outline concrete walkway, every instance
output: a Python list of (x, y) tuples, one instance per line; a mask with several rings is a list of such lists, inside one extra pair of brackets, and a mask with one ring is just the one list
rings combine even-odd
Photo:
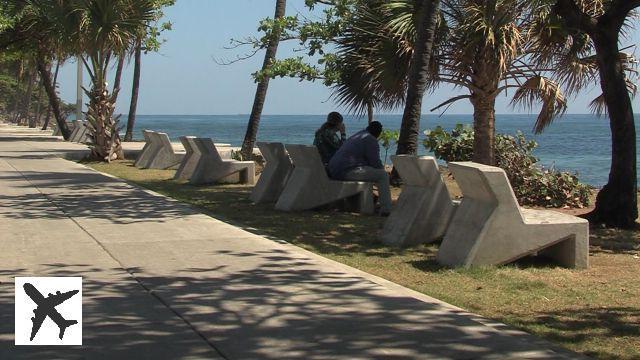
[[(541, 340), (341, 264), (323, 258), (286, 243), (265, 239), (199, 213), (189, 206), (96, 172), (79, 164), (55, 157), (45, 150), (49, 144), (33, 137), (22, 139), (5, 126), (0, 128), (0, 294), (0, 359), (104, 358), (167, 359), (212, 358), (241, 359), (362, 359), (370, 358), (473, 359), (540, 359), (579, 358)], [(41, 347), (14, 347), (13, 342), (13, 276), (82, 276), (84, 280), (83, 317), (84, 346), (77, 348)]]

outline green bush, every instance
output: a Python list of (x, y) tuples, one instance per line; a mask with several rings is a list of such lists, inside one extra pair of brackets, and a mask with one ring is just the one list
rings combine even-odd
[(392, 130), (384, 129), (379, 137), (379, 141), (385, 150), (384, 165), (387, 165), (388, 153), (392, 146), (397, 144), (399, 137), (399, 132), (396, 130)]
[[(522, 133), (518, 132), (515, 136), (500, 134), (496, 134), (496, 159), (497, 165), (505, 170), (514, 191), (521, 205), (552, 207), (583, 207), (589, 205), (590, 187), (579, 182), (576, 175), (551, 169), (546, 169), (539, 165), (539, 159), (533, 155), (533, 151), (539, 145), (534, 141), (527, 141)], [(424, 144), (437, 158), (448, 162), (453, 161), (471, 161), (473, 154), (474, 133), (472, 127), (459, 124), (449, 133), (439, 126), (425, 132), (427, 137)]]

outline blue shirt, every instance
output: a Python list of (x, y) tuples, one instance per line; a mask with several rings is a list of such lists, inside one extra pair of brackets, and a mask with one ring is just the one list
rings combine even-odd
[(342, 180), (348, 171), (358, 167), (367, 166), (381, 169), (384, 168), (380, 156), (380, 149), (378, 140), (365, 129), (358, 132), (346, 140), (346, 141), (334, 155), (329, 163), (329, 172), (332, 178)]

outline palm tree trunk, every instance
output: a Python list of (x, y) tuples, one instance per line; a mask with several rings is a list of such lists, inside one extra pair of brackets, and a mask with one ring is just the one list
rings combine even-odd
[(587, 33), (593, 40), (595, 47), (601, 86), (609, 115), (612, 143), (612, 159), (608, 182), (597, 195), (595, 209), (585, 216), (592, 222), (622, 228), (634, 228), (638, 217), (637, 198), (638, 193), (637, 178), (636, 137), (633, 110), (625, 79), (625, 74), (618, 47), (620, 30), (633, 8), (640, 6), (637, 1), (615, 2), (604, 14), (597, 18), (593, 18), (583, 12), (573, 0), (557, 0), (554, 10), (569, 26)]
[[(38, 126), (39, 126), (41, 115), (41, 108), (42, 92), (43, 88), (42, 81), (41, 78), (38, 84), (38, 92), (36, 98), (36, 107), (34, 116), (33, 125), (34, 128)], [(50, 71), (50, 67), (49, 65), (49, 69)], [(31, 123), (30, 126), (31, 128)]]
[[(261, 115), (264, 105), (267, 93), (269, 82), (269, 77), (264, 77), (258, 83), (250, 116), (246, 132), (242, 146), (241, 153), (244, 159), (250, 159), (253, 153), (253, 149), (256, 141)], [(281, 30), (277, 28), (272, 37), (267, 47), (263, 63), (262, 70), (267, 70), (271, 65), (275, 59), (280, 39)], [(276, 0), (276, 3), (274, 19), (280, 19), (285, 16), (286, 4), (286, 0)]]
[[(49, 125), (52, 107), (49, 105), (47, 110), (47, 114), (45, 120), (42, 130), (47, 130), (47, 129)], [(60, 61), (57, 61), (56, 66), (55, 73), (53, 79), (53, 87), (55, 91), (57, 87), (57, 79), (59, 71), (60, 65)], [(43, 80), (43, 87), (44, 85), (44, 78)]]
[(133, 132), (135, 124), (140, 81), (141, 69), (141, 65), (142, 43), (139, 39), (135, 49), (134, 62), (134, 69), (131, 100), (127, 123), (126, 133), (125, 134), (124, 141), (132, 141), (133, 136)]
[(20, 97), (22, 85), (24, 74), (24, 60), (20, 59), (16, 76), (16, 90), (13, 99), (12, 109), (8, 112), (12, 115), (12, 122), (16, 124), (19, 117), (19, 111)]
[(596, 201), (596, 208), (586, 217), (594, 222), (622, 228), (634, 228), (638, 217), (637, 190), (636, 135), (632, 105), (626, 85), (623, 67), (620, 61), (617, 36), (610, 31), (601, 29), (599, 36), (593, 36), (599, 68), (601, 85), (609, 113), (612, 139), (612, 159), (608, 182), (598, 194)]
[(419, 11), (421, 12), (416, 43), (410, 66), (406, 99), (396, 154), (417, 154), (418, 144), (418, 138), (422, 106), (422, 102), (428, 78), (429, 66), (436, 25), (437, 16), (440, 2), (439, 0), (423, 0)]
[(367, 102), (367, 110), (368, 120), (368, 124), (370, 124), (373, 122), (374, 118), (374, 110), (373, 105), (370, 101), (368, 104)]
[(32, 96), (36, 73), (33, 69), (29, 69), (29, 75), (27, 89), (23, 100), (23, 104), (20, 118), (20, 122), (28, 122), (29, 127), (31, 127), (31, 121), (28, 120), (29, 116), (29, 112), (31, 104)]
[(474, 107), (474, 136), (473, 161), (479, 163), (489, 165), (495, 165), (495, 98), (491, 97), (478, 97), (475, 94), (471, 101)]
[(63, 118), (60, 110), (59, 101), (56, 90), (51, 81), (51, 75), (46, 65), (44, 54), (38, 52), (36, 60), (37, 68), (43, 81), (44, 86), (48, 96), (50, 105), (54, 114), (58, 126), (65, 140), (68, 140), (70, 135), (70, 131), (64, 118)]
[(118, 58), (118, 60), (115, 77), (114, 81), (113, 90), (118, 89), (120, 88), (121, 80), (124, 64), (125, 58), (124, 54)]

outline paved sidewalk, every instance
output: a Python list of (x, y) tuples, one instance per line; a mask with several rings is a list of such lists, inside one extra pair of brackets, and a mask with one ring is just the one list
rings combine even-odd
[[(75, 163), (53, 157), (43, 149), (46, 144), (33, 138), (23, 141), (2, 136), (6, 129), (0, 128), (0, 349), (0, 359), (34, 358), (124, 358), (329, 359), (389, 358), (454, 359), (538, 359), (579, 358), (534, 337), (468, 313), (439, 301), (354, 269), (323, 258), (286, 243), (265, 239), (199, 213), (184, 204), (133, 186)], [(79, 275), (84, 277), (84, 344), (81, 348), (13, 347), (13, 276), (27, 276)]]

